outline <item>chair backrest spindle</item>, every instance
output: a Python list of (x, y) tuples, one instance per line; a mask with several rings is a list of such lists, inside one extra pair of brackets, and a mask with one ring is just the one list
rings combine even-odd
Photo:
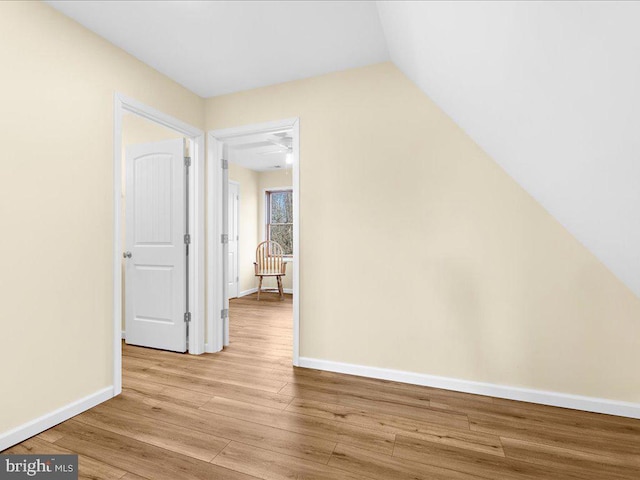
[(257, 275), (279, 274), (284, 272), (283, 249), (277, 242), (270, 241), (266, 241), (259, 244), (256, 250)]

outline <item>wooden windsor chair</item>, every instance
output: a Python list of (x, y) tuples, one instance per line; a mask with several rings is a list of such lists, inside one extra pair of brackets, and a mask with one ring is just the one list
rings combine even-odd
[[(282, 281), (282, 276), (286, 275), (286, 264), (283, 259), (283, 249), (281, 245), (273, 241), (264, 241), (257, 246), (256, 253), (256, 261), (254, 262), (255, 276), (259, 277), (259, 283), (257, 300), (260, 300), (260, 295), (262, 291), (263, 277), (276, 277), (277, 283), (277, 290), (282, 301), (284, 298), (284, 293)], [(272, 289), (265, 291), (275, 291)]]

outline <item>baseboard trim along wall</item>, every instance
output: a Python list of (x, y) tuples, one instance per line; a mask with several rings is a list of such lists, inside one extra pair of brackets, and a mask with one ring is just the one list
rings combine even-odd
[[(253, 288), (251, 289), (245, 290), (240, 292), (238, 296), (238, 298), (252, 294), (257, 292), (258, 290), (257, 288)], [(285, 294), (293, 294), (293, 289), (284, 288), (283, 290)]]
[(251, 289), (250, 289), (242, 291), (238, 294), (238, 298), (249, 295), (253, 293), (257, 292), (257, 288), (253, 288)]
[(46, 430), (87, 410), (112, 398), (113, 396), (113, 387), (110, 386), (71, 403), (58, 409), (8, 431), (0, 434), (0, 451), (4, 450)]
[(299, 357), (300, 367), (309, 368), (385, 380), (475, 394), (553, 406), (640, 419), (640, 404), (583, 396), (485, 383), (431, 375), (345, 363), (305, 357)]

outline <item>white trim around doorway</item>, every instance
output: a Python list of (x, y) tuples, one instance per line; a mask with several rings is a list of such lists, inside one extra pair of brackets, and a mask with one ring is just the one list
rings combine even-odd
[[(240, 297), (240, 273), (239, 266), (240, 268), (239, 249), (239, 235), (236, 239), (237, 249), (235, 259), (236, 257), (236, 263), (235, 270), (237, 274), (236, 278), (236, 295), (232, 298)], [(235, 219), (236, 223), (236, 227), (239, 232), (239, 226), (238, 226), (240, 215), (241, 202), (240, 195), (240, 183), (229, 179), (228, 183), (237, 186), (238, 191), (237, 208), (237, 214)]]
[(222, 284), (223, 250), (220, 239), (224, 231), (222, 206), (225, 189), (223, 183), (225, 176), (221, 167), (225, 152), (225, 140), (235, 137), (285, 129), (292, 129), (293, 179), (293, 199), (294, 227), (293, 250), (294, 263), (293, 270), (293, 366), (299, 366), (300, 297), (300, 250), (299, 207), (300, 137), (299, 118), (291, 118), (283, 120), (210, 131), (208, 132), (207, 159), (207, 232), (208, 238), (207, 247), (207, 276), (209, 283), (207, 290), (207, 338), (205, 348), (205, 352), (216, 352), (222, 350), (224, 342), (224, 323), (220, 314), (225, 307), (224, 288)]
[(193, 140), (191, 154), (193, 170), (190, 179), (189, 213), (191, 220), (191, 245), (189, 257), (189, 301), (192, 319), (189, 325), (189, 340), (188, 351), (192, 354), (204, 354), (204, 314), (205, 310), (204, 303), (205, 298), (204, 285), (204, 243), (205, 219), (204, 212), (205, 204), (204, 181), (204, 132), (173, 117), (119, 93), (114, 93), (113, 177), (113, 205), (114, 213), (113, 234), (113, 396), (119, 395), (122, 390), (122, 293), (121, 263), (123, 247), (121, 243), (121, 227), (122, 217), (121, 212), (122, 184), (122, 126), (124, 112), (130, 112), (176, 131)]

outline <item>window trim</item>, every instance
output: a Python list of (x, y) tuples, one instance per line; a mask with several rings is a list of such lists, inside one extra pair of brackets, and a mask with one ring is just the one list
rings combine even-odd
[[(293, 186), (289, 186), (285, 187), (272, 187), (264, 189), (264, 204), (265, 208), (264, 213), (264, 240), (269, 242), (270, 238), (269, 232), (271, 224), (270, 220), (271, 216), (271, 204), (270, 195), (274, 193), (285, 192), (290, 192), (292, 196), (292, 207), (293, 205)], [(284, 261), (289, 261), (293, 260), (293, 253), (289, 254), (284, 254), (283, 257)], [(292, 223), (279, 223), (273, 225), (291, 225), (292, 229), (294, 229), (295, 220), (292, 219)]]

